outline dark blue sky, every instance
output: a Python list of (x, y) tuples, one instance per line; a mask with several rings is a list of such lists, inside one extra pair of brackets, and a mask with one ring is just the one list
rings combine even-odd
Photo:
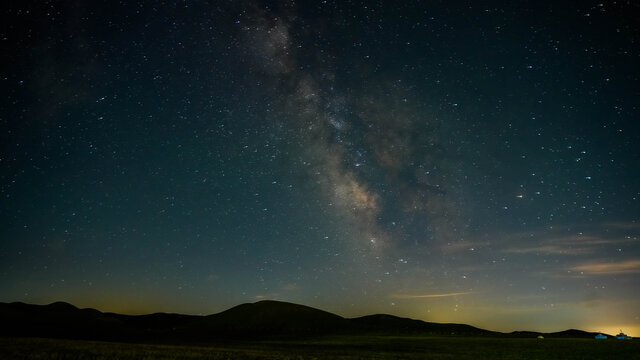
[(45, 303), (62, 300), (84, 307), (132, 313), (156, 312), (213, 313), (239, 303), (268, 298), (302, 303), (349, 316), (380, 312), (433, 321), (462, 322), (497, 330), (562, 330), (570, 327), (612, 332), (622, 328), (633, 335), (640, 333), (638, 279), (640, 272), (640, 79), (640, 30), (633, 15), (640, 9), (631, 2), (363, 2), (190, 2), (86, 3), (30, 1), (3, 6), (1, 23), (0, 192), (0, 300)]

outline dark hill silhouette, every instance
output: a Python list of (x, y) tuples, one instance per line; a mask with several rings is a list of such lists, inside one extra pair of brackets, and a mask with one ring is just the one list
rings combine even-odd
[(255, 303), (243, 304), (213, 315), (201, 316), (160, 313), (136, 316), (101, 312), (94, 309), (80, 309), (68, 303), (58, 302), (47, 305), (33, 305), (21, 303), (0, 303), (0, 336), (43, 337), (142, 342), (203, 343), (226, 339), (238, 340), (273, 337), (299, 337), (323, 335), (420, 335), (447, 336), (491, 336), (534, 337), (541, 334), (547, 337), (593, 337), (595, 333), (573, 330), (547, 334), (532, 332), (515, 332), (508, 334), (489, 331), (462, 324), (449, 324), (433, 323), (381, 314), (349, 319), (324, 311), (307, 306), (277, 301), (262, 301)]
[(121, 335), (125, 336), (131, 334), (126, 324), (113, 317), (93, 309), (79, 309), (70, 304), (59, 302), (43, 306), (20, 303), (5, 304), (0, 302), (0, 321), (3, 325), (0, 329), (0, 335), (9, 336), (28, 336), (87, 339), (106, 339), (117, 338)]
[(480, 336), (495, 335), (499, 333), (481, 329), (469, 325), (459, 324), (450, 324), (434, 323), (382, 314), (376, 314), (353, 319), (351, 320), (359, 330), (368, 333), (399, 334), (418, 334), (441, 335), (453, 335)]
[(264, 334), (279, 335), (294, 335), (298, 334), (313, 335), (335, 332), (349, 327), (349, 323), (346, 319), (334, 314), (307, 306), (283, 302), (266, 300), (255, 303), (242, 304), (217, 314), (207, 316), (202, 320), (202, 324), (213, 332), (221, 332), (225, 334), (231, 334), (259, 336)]
[(587, 332), (580, 330), (574, 329), (565, 330), (565, 331), (550, 333), (549, 335), (553, 337), (560, 337), (573, 338), (588, 337), (592, 338), (597, 335), (600, 333), (597, 333)]

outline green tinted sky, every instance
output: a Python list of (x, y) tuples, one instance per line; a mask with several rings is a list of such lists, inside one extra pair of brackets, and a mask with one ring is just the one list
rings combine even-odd
[(43, 303), (64, 300), (79, 306), (131, 313), (163, 311), (211, 314), (237, 304), (267, 298), (301, 303), (349, 316), (381, 312), (433, 321), (462, 322), (497, 330), (562, 330), (569, 328), (640, 334), (638, 277), (640, 273), (640, 108), (640, 30), (633, 15), (639, 6), (628, 2), (477, 1), (378, 2), (322, 1), (292, 2), (112, 2), (27, 1), (3, 6), (1, 27), (0, 188), (0, 301)]

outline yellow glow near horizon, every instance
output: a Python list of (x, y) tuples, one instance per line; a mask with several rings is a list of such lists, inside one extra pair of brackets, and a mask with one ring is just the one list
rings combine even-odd
[(640, 336), (640, 326), (632, 324), (620, 324), (614, 325), (609, 324), (599, 326), (601, 325), (588, 326), (585, 331), (597, 332), (606, 334), (614, 336), (621, 332), (625, 333), (627, 336), (636, 337)]

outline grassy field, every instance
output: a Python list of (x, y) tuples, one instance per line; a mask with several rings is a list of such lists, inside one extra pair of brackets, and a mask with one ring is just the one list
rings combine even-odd
[(625, 360), (640, 359), (640, 341), (634, 340), (623, 341), (609, 340), (598, 341), (589, 339), (542, 339), (475, 338), (395, 337), (378, 337), (360, 336), (358, 337), (338, 337), (301, 341), (279, 341), (221, 344), (210, 346), (179, 346), (115, 343), (90, 341), (24, 338), (0, 338), (0, 359), (30, 359), (49, 360), (66, 359), (89, 360), (118, 359), (159, 359), (163, 360), (184, 359), (210, 359), (214, 360), (235, 359), (340, 359), (348, 360), (363, 359), (503, 359), (515, 360), (520, 359), (582, 359), (616, 359)]

